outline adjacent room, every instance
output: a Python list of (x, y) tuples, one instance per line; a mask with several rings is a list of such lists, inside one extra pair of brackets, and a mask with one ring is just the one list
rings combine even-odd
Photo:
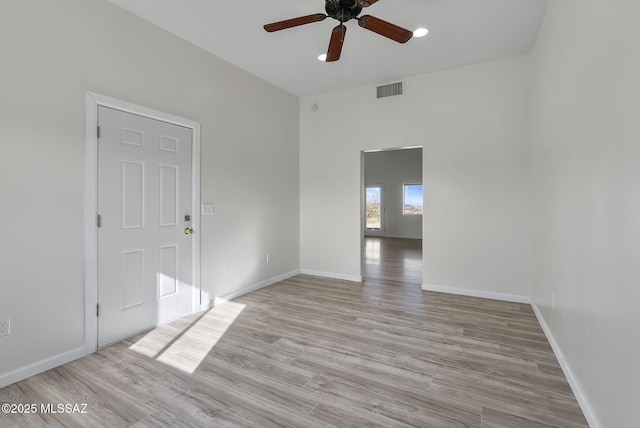
[(0, 267), (0, 427), (140, 427), (439, 427), (636, 428), (640, 399), (640, 314), (640, 270), (640, 96), (639, 3), (630, 1), (524, 0), (349, 0), (209, 2), (198, 0), (8, 0), (0, 2), (0, 196)]
[(422, 148), (409, 147), (399, 149), (377, 150), (363, 152), (362, 164), (364, 185), (363, 226), (363, 276), (366, 281), (376, 278), (406, 286), (410, 284), (417, 289), (421, 288), (423, 274), (422, 267), (422, 236), (423, 194), (422, 171)]

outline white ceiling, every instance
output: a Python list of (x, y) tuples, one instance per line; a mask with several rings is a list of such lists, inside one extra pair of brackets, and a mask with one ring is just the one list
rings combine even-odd
[(317, 56), (327, 51), (331, 30), (338, 23), (330, 17), (323, 21), (272, 33), (263, 31), (263, 24), (315, 13), (324, 13), (324, 0), (109, 0), (114, 3), (231, 63), (295, 95), (302, 97), (370, 84), (387, 83), (407, 77), (449, 68), (528, 53), (534, 44), (549, 0), (380, 0), (359, 15), (369, 14), (413, 31), (419, 27), (426, 27), (431, 31), (426, 37), (413, 39), (402, 45), (359, 27), (356, 20), (349, 21), (341, 60), (333, 63), (319, 62)]

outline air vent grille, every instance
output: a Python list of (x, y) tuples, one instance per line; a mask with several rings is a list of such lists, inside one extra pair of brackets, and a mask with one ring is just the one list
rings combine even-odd
[(403, 93), (403, 82), (394, 83), (380, 86), (377, 87), (377, 98), (381, 98), (393, 96), (402, 95)]

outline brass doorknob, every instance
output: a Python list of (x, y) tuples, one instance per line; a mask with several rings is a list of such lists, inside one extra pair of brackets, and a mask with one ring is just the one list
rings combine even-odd
[(185, 235), (189, 235), (193, 233), (193, 228), (189, 227), (188, 227), (184, 229), (184, 233)]

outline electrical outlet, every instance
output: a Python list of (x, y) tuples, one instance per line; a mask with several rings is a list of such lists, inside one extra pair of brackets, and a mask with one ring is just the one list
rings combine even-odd
[(2, 318), (4, 319), (0, 319), (0, 336), (9, 335), (10, 333), (10, 318)]
[(271, 256), (269, 252), (268, 254), (267, 252), (266, 257), (265, 259), (267, 264), (269, 264), (271, 260)]

